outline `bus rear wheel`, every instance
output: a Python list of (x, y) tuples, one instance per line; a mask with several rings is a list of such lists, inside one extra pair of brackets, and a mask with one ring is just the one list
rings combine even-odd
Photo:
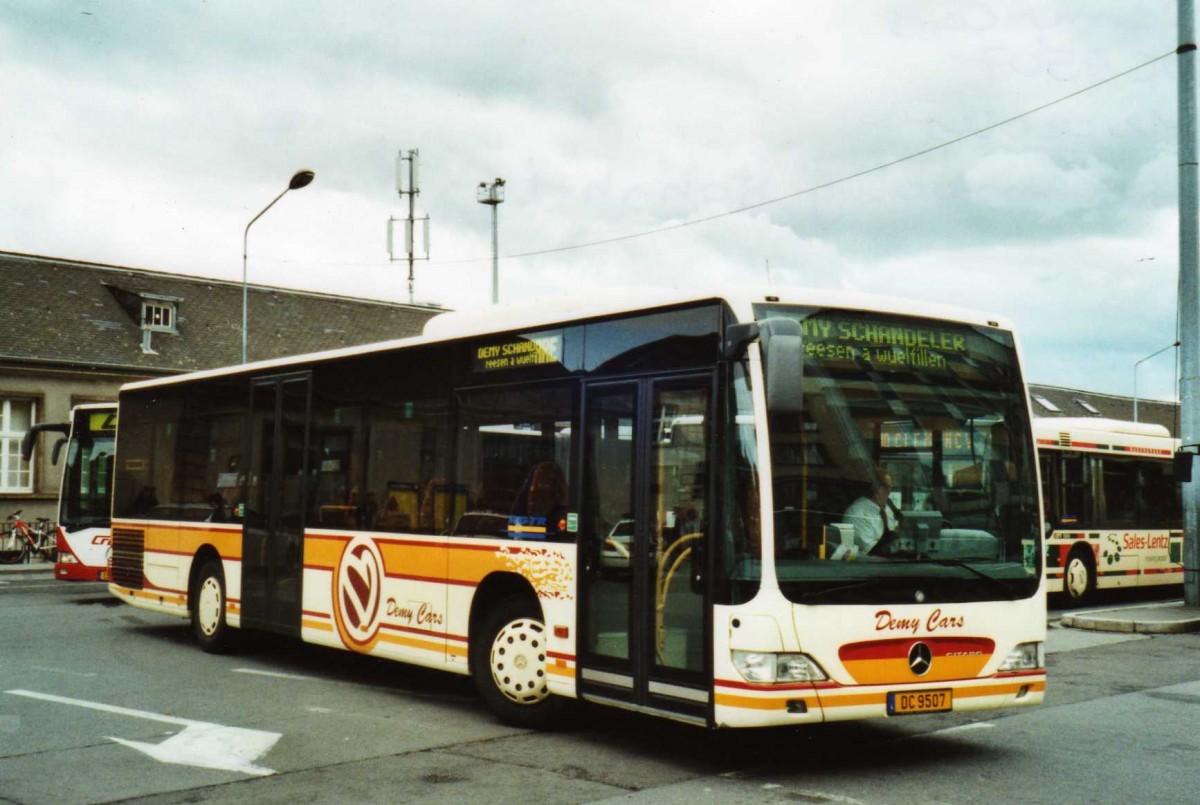
[(1070, 603), (1080, 605), (1086, 603), (1094, 594), (1096, 587), (1096, 572), (1094, 562), (1090, 552), (1086, 547), (1078, 546), (1070, 552), (1064, 572), (1063, 585), (1063, 593)]
[(209, 653), (222, 653), (228, 649), (230, 628), (226, 621), (226, 601), (225, 586), (222, 568), (219, 561), (210, 559), (204, 563), (199, 572), (189, 601), (193, 628), (196, 639), (202, 650)]
[(507, 725), (543, 730), (555, 726), (561, 717), (564, 707), (563, 700), (549, 693), (546, 675), (547, 638), (543, 618), (536, 603), (522, 595), (501, 599), (481, 620), (470, 645), (472, 674), (479, 693), (487, 706)]

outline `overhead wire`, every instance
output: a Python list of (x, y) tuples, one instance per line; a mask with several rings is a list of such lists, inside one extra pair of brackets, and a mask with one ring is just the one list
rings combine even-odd
[[(1151, 59), (1063, 96), (1002, 120), (940, 143), (866, 169), (780, 196), (719, 213), (629, 234), (571, 245), (499, 256), (500, 260), (533, 257), (621, 242), (694, 226), (757, 209), (820, 191), (870, 175), (947, 148), (1038, 113), (1132, 74), (1176, 54), (1174, 49)], [(450, 261), (434, 261), (443, 264), (479, 262), (493, 258), (487, 257)]]
[[(1008, 125), (1080, 96), (1146, 68), (1176, 54), (1176, 50), (1171, 50), (1137, 65), (1042, 104), (972, 131), (894, 159), (824, 182), (783, 195), (713, 214), (627, 234), (569, 245), (498, 256), (498, 260), (511, 260), (560, 253), (628, 241), (691, 227), (758, 209), (821, 191), (871, 175), (942, 150)], [(450, 260), (430, 260), (429, 265), (453, 265), (491, 261), (493, 256)]]

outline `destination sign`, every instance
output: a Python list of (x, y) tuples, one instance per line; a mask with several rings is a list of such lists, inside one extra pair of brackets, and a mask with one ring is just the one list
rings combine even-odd
[(915, 326), (885, 321), (874, 321), (864, 318), (842, 319), (817, 315), (800, 320), (807, 357), (822, 361), (865, 362), (882, 366), (939, 369), (946, 368), (948, 360), (968, 353), (968, 336), (964, 330), (940, 327), (932, 323), (927, 326)]
[(110, 412), (96, 413), (89, 413), (88, 418), (88, 430), (94, 433), (113, 432), (116, 428), (117, 415), (115, 411)]
[(476, 346), (474, 358), (474, 369), (478, 372), (500, 371), (526, 368), (540, 365), (557, 364), (561, 362), (563, 337), (561, 331), (539, 333), (512, 337), (503, 341)]

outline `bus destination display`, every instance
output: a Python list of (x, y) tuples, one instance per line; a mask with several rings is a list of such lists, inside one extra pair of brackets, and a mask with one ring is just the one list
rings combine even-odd
[(946, 369), (948, 357), (968, 353), (967, 336), (964, 332), (932, 326), (916, 327), (897, 324), (893, 322), (875, 322), (863, 319), (839, 319), (822, 316), (811, 316), (801, 321), (805, 350), (809, 357), (824, 361), (864, 361), (872, 364), (915, 368)]
[(475, 348), (474, 367), (476, 372), (485, 372), (518, 369), (541, 365), (559, 363), (562, 355), (562, 332), (552, 332), (526, 335), (513, 337), (504, 341), (479, 345)]

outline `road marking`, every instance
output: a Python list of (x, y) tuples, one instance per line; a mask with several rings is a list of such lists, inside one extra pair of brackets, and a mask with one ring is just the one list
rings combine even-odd
[(88, 678), (97, 676), (98, 674), (94, 672), (81, 672), (68, 669), (39, 666), (34, 666), (30, 669), (44, 672)]
[(318, 678), (308, 676), (267, 671), (247, 668), (232, 669), (232, 672), (239, 673), (263, 676), (274, 678), (307, 681), (313, 681)]
[(971, 730), (986, 729), (994, 728), (995, 724), (991, 722), (973, 722), (967, 724), (952, 726), (924, 734), (925, 737), (936, 735), (943, 735)]
[(254, 761), (271, 749), (282, 735), (277, 733), (233, 727), (101, 703), (18, 689), (5, 691), (9, 694), (49, 702), (85, 708), (102, 712), (164, 723), (183, 727), (182, 731), (157, 744), (153, 744), (108, 736), (110, 740), (142, 752), (161, 762), (237, 772), (255, 776), (273, 775), (275, 770), (255, 765)]

